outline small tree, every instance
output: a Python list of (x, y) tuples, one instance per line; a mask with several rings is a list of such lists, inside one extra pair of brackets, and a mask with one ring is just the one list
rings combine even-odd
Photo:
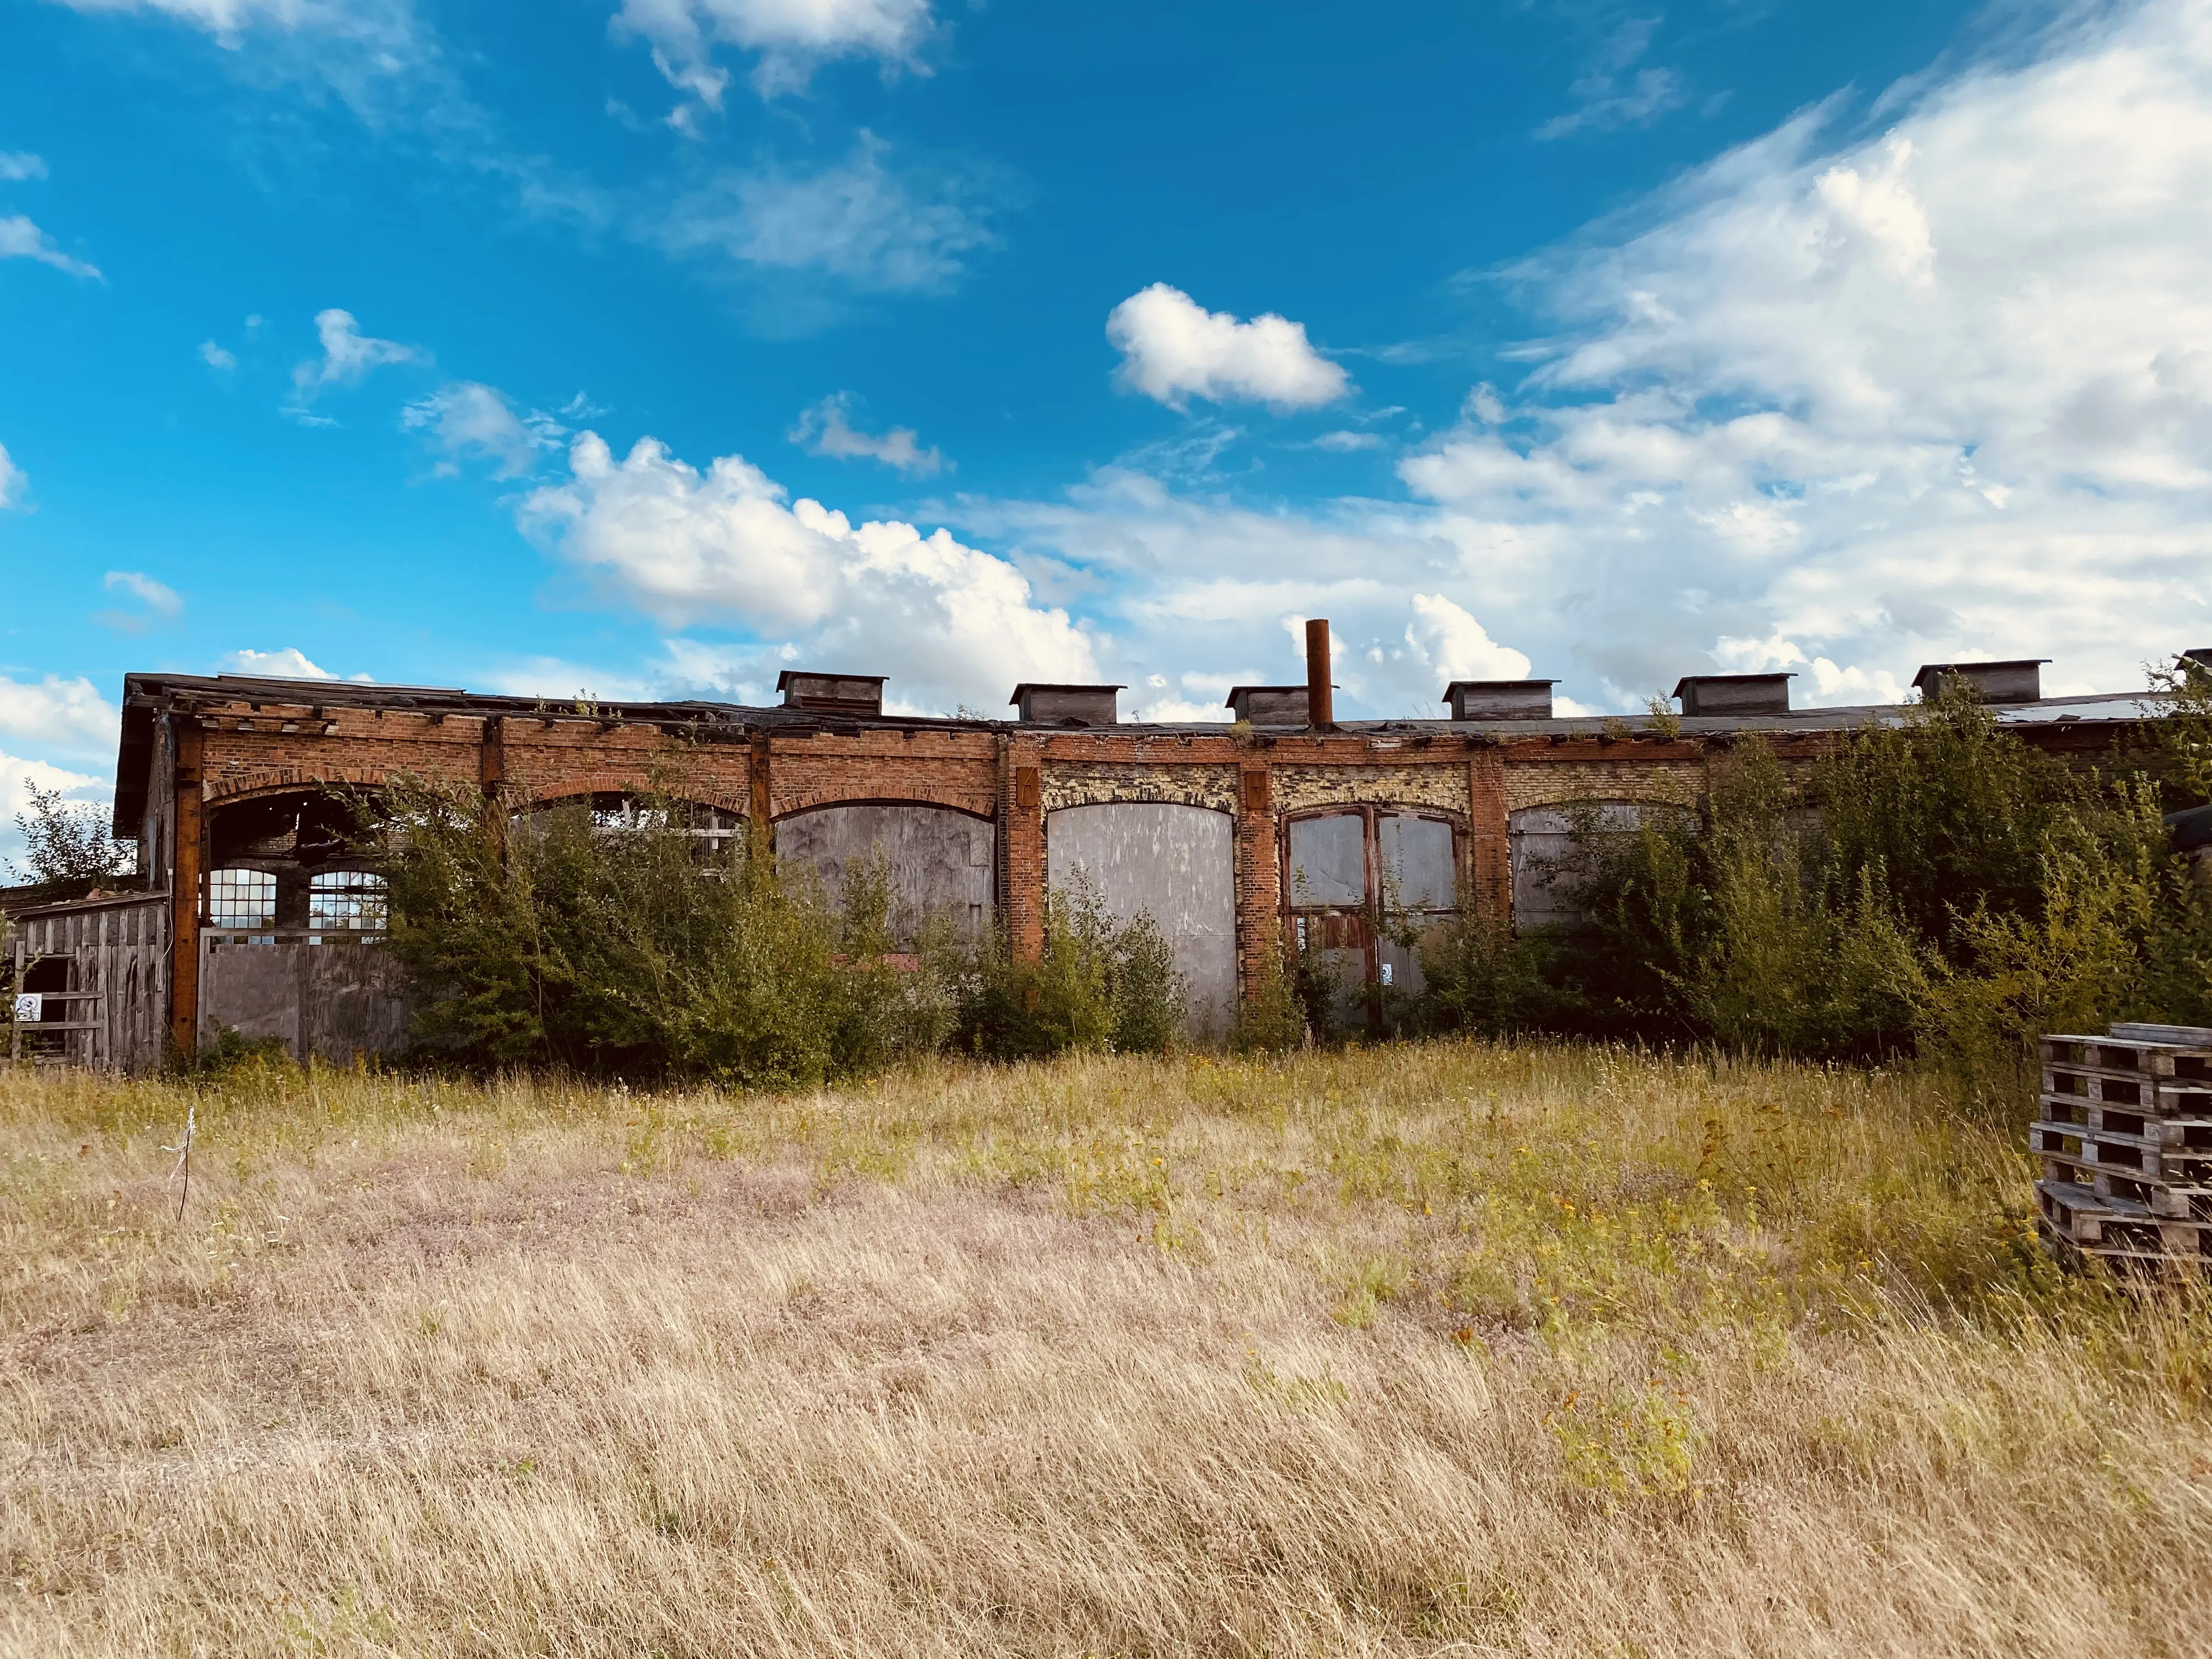
[(92, 882), (130, 872), (135, 867), (136, 847), (112, 836), (101, 810), (92, 804), (66, 802), (59, 792), (28, 784), (29, 810), (15, 819), (27, 844), (27, 863), (10, 865), (15, 878), (38, 884)]

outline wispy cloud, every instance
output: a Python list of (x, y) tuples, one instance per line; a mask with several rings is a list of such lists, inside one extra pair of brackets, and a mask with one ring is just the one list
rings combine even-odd
[(987, 172), (890, 164), (890, 145), (864, 131), (843, 162), (808, 172), (771, 163), (753, 170), (729, 173), (643, 218), (640, 234), (675, 254), (717, 253), (756, 273), (821, 271), (860, 291), (943, 291), (962, 275), (969, 258), (999, 240), (992, 222), (1012, 193), (1009, 182)]
[(0, 219), (0, 258), (27, 258), (74, 276), (96, 281), (105, 280), (98, 267), (64, 252), (47, 234), (26, 216), (19, 214)]
[(211, 339), (202, 342), (198, 349), (198, 355), (206, 366), (219, 374), (228, 374), (236, 370), (237, 360), (234, 355)]
[[(643, 38), (650, 46), (654, 63), (669, 82), (708, 108), (719, 108), (731, 77), (713, 55), (718, 44), (755, 54), (752, 83), (761, 96), (803, 91), (817, 64), (838, 58), (873, 57), (889, 70), (927, 71), (917, 55), (935, 27), (929, 0), (627, 0), (611, 25), (616, 34)], [(678, 127), (690, 125), (679, 112)]]
[(569, 429), (542, 410), (519, 411), (502, 391), (478, 382), (452, 382), (405, 407), (401, 415), (402, 428), (422, 432), (441, 452), (434, 471), (440, 476), (457, 475), (463, 461), (472, 459), (489, 462), (495, 477), (510, 479), (534, 471), (546, 451), (558, 451)]
[(427, 354), (414, 347), (362, 334), (356, 319), (349, 311), (333, 308), (319, 313), (315, 319), (322, 356), (301, 362), (294, 371), (295, 406), (286, 411), (314, 424), (329, 424), (325, 418), (304, 415), (305, 408), (328, 387), (356, 386), (378, 367), (427, 361)]
[(103, 578), (103, 587), (107, 592), (124, 595), (145, 607), (138, 611), (112, 610), (95, 613), (94, 621), (126, 633), (142, 633), (155, 624), (173, 623), (181, 617), (185, 607), (183, 599), (171, 587), (141, 572), (108, 571)]
[(787, 439), (813, 454), (842, 459), (871, 459), (913, 476), (933, 476), (945, 465), (937, 447), (921, 448), (916, 432), (911, 428), (894, 428), (879, 436), (854, 428), (848, 421), (854, 397), (841, 391), (802, 411)]
[(0, 180), (18, 181), (46, 178), (48, 173), (47, 164), (40, 155), (26, 152), (0, 152)]
[(1628, 126), (1644, 127), (1687, 103), (1687, 93), (1681, 76), (1674, 70), (1656, 65), (1636, 66), (1648, 52), (1663, 18), (1656, 15), (1625, 21), (1613, 29), (1596, 53), (1587, 72), (1569, 86), (1575, 106), (1537, 127), (1535, 137), (1552, 141), (1581, 131), (1604, 131)]

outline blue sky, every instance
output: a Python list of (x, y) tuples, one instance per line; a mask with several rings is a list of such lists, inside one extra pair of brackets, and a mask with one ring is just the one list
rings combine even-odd
[(101, 796), (123, 672), (265, 670), (517, 690), (761, 698), (791, 662), (887, 673), (900, 707), (999, 710), (1017, 678), (1126, 680), (1125, 711), (1209, 718), (1234, 680), (1297, 678), (1297, 625), (1333, 617), (1347, 713), (1428, 714), (1450, 677), (1554, 676), (1575, 707), (1628, 709), (1699, 669), (1789, 667), (1800, 703), (1893, 698), (1923, 660), (2049, 655), (2051, 690), (2136, 686), (2144, 663), (2211, 641), (2212, 7), (2170, 0), (2122, 6), (1459, 4), (947, 4), (939, 0), (0, 0), (0, 816), (33, 781)]

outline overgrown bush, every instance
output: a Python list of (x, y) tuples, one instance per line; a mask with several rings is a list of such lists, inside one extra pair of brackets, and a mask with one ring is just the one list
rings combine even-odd
[(1233, 1052), (1246, 1054), (1283, 1053), (1303, 1046), (1312, 1027), (1305, 1000), (1301, 994), (1295, 953), (1286, 945), (1267, 956), (1265, 964), (1248, 983), (1229, 1034), (1229, 1045)]
[(1041, 961), (1018, 961), (997, 933), (963, 941), (941, 919), (926, 923), (919, 943), (894, 938), (890, 871), (880, 860), (848, 868), (836, 902), (808, 872), (784, 870), (733, 845), (715, 852), (687, 830), (681, 802), (648, 800), (617, 831), (597, 823), (586, 807), (565, 807), (511, 823), (467, 792), (419, 783), (388, 792), (391, 940), (416, 989), (417, 1035), (426, 1052), (476, 1067), (550, 1065), (586, 1072), (708, 1079), (734, 1087), (803, 1087), (953, 1044), (990, 1058), (1034, 1058), (1073, 1049), (1163, 1052), (1179, 1031), (1184, 992), (1169, 941), (1148, 916), (1117, 924), (1087, 885), (1053, 894)]
[(2075, 769), (2029, 747), (1964, 690), (1948, 690), (1894, 726), (1863, 730), (1794, 778), (1756, 735), (1711, 753), (1696, 809), (1650, 811), (1635, 828), (1613, 828), (1595, 807), (1574, 817), (1571, 851), (1549, 877), (1575, 895), (1578, 920), (1517, 939), (1469, 916), (1431, 938), (1422, 953), (1428, 985), (1414, 1018), (1428, 1028), (1494, 1033), (1532, 1029), (1662, 1042), (1708, 1042), (1738, 1052), (1861, 1060), (1914, 1051), (1942, 1062), (1992, 1099), (2016, 1099), (2032, 1081), (2033, 1036), (2057, 1028), (2098, 1029), (2115, 1018), (2212, 1023), (2212, 891), (2170, 848), (2161, 800), (2211, 786), (2212, 722), (2212, 687), (2193, 688), (2207, 704), (2157, 728), (2170, 757), (2159, 777), (2123, 769)]
[(1108, 912), (1094, 885), (1079, 878), (1048, 896), (1043, 950), (1035, 963), (1015, 957), (1002, 934), (988, 934), (958, 973), (954, 1040), (963, 1051), (997, 1059), (1033, 1059), (1070, 1051), (1165, 1052), (1180, 1030), (1185, 987), (1174, 965), (1172, 945), (1148, 914), (1119, 923)]
[(870, 1068), (902, 1048), (933, 1046), (945, 1022), (925, 975), (887, 961), (887, 884), (861, 872), (842, 912), (812, 883), (792, 880), (737, 848), (711, 853), (684, 829), (677, 805), (651, 805), (635, 827), (611, 833), (576, 806), (511, 823), (465, 794), (419, 786), (394, 792), (390, 938), (417, 992), (417, 1031), (426, 1046), (458, 1061), (488, 1066), (551, 1064), (586, 1071), (682, 1074), (747, 1087), (806, 1085)]

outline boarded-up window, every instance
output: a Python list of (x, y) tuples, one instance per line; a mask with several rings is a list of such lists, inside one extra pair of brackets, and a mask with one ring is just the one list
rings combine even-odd
[(1352, 812), (1292, 820), (1289, 827), (1290, 902), (1295, 908), (1364, 905), (1367, 896), (1364, 815)]
[(1592, 802), (1521, 809), (1509, 816), (1509, 846), (1513, 883), (1513, 921), (1518, 931), (1574, 921), (1582, 915), (1576, 898), (1579, 881), (1577, 849), (1574, 839), (1577, 817), (1584, 817), (1597, 829), (1608, 831), (1633, 830), (1642, 823), (1643, 809), (1632, 802)]
[(1056, 889), (1085, 878), (1095, 887), (1107, 911), (1121, 921), (1147, 913), (1172, 945), (1176, 968), (1186, 981), (1186, 1025), (1194, 1035), (1221, 1034), (1233, 1014), (1237, 985), (1233, 826), (1228, 814), (1210, 809), (1170, 803), (1125, 802), (1062, 808), (1049, 814), (1047, 825), (1048, 878)]
[(810, 869), (835, 901), (842, 898), (848, 871), (879, 860), (890, 884), (891, 930), (903, 942), (913, 942), (931, 921), (945, 921), (973, 935), (981, 933), (991, 916), (995, 866), (995, 830), (993, 823), (951, 809), (925, 804), (858, 803), (818, 808), (780, 820), (775, 830), (776, 857), (785, 867)]

